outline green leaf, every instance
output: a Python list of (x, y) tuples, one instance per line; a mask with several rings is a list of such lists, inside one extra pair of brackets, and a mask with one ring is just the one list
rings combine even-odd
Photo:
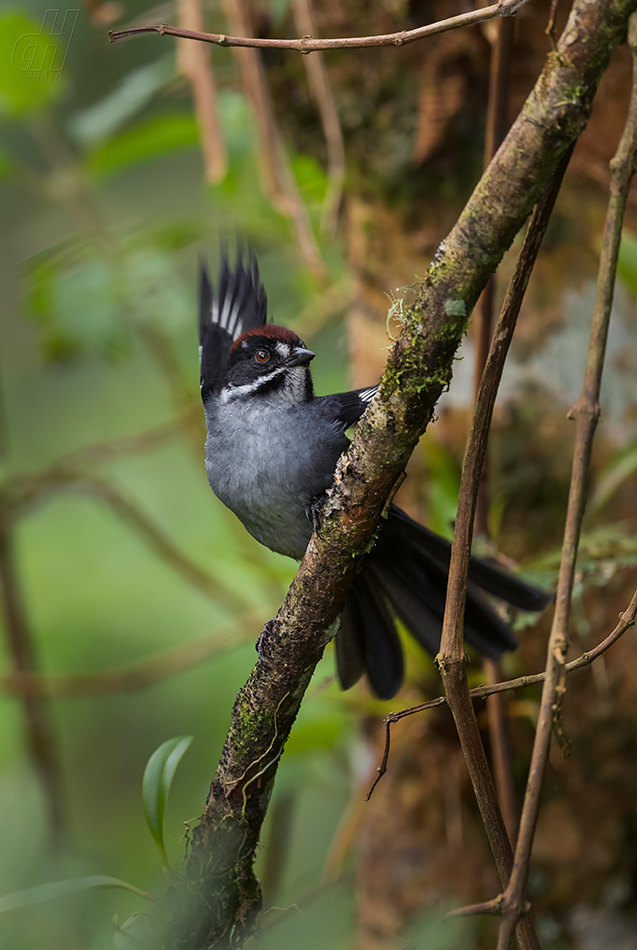
[(149, 899), (148, 895), (137, 887), (119, 879), (104, 875), (96, 875), (64, 880), (36, 886), (0, 897), (0, 913), (65, 897), (89, 889), (99, 887), (112, 887), (127, 890)]
[(637, 237), (625, 228), (622, 233), (622, 238), (619, 251), (618, 265), (617, 270), (618, 274), (626, 284), (631, 292), (637, 293)]
[(453, 532), (453, 525), (457, 512), (457, 506), (460, 478), (460, 468), (455, 458), (441, 442), (428, 435), (420, 444), (420, 449), (424, 456), (428, 475), (426, 491), (427, 492), (428, 524), (435, 531), (447, 538), (451, 539)]
[[(78, 10), (62, 10), (48, 10), (41, 21), (19, 10), (5, 10), (0, 15), (0, 111), (13, 116), (20, 116), (34, 112), (59, 96), (64, 87), (63, 80), (63, 69), (67, 51), (76, 24)], [(56, 33), (55, 39), (51, 34), (52, 28)]]
[(165, 867), (169, 866), (163, 839), (163, 824), (166, 805), (174, 774), (181, 759), (193, 741), (193, 736), (179, 736), (163, 743), (151, 756), (147, 763), (142, 782), (142, 794), (145, 817), (150, 831), (157, 844)]
[(90, 107), (75, 114), (69, 124), (69, 131), (78, 144), (87, 146), (95, 145), (108, 139), (130, 119), (144, 108), (157, 92), (175, 77), (175, 61), (173, 53), (168, 53), (156, 61), (138, 68), (126, 76), (114, 91)]
[(110, 141), (90, 151), (87, 161), (88, 169), (96, 174), (107, 175), (159, 156), (169, 151), (197, 145), (199, 140), (199, 134), (196, 120), (191, 116), (177, 113), (155, 117), (130, 129), (119, 132)]
[(156, 949), (159, 935), (146, 914), (134, 913), (120, 925), (114, 924), (115, 929), (112, 941), (114, 950), (129, 950), (133, 947)]
[(600, 511), (625, 481), (637, 472), (637, 442), (633, 442), (617, 453), (601, 474), (596, 484), (589, 503), (589, 515), (594, 514)]

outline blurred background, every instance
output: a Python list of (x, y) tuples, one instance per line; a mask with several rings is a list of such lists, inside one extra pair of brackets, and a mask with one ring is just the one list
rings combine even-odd
[[(492, 23), (444, 34), (403, 48), (337, 51), (321, 56), (274, 51), (242, 53), (151, 34), (109, 44), (106, 30), (165, 21), (192, 29), (259, 36), (360, 35), (407, 29), (466, 10), (463, 0), (326, 1), (312, 9), (306, 0), (181, 0), (147, 8), (142, 0), (86, 0), (79, 10), (32, 1), (0, 7), (1, 372), (0, 377), (0, 578), (3, 595), (3, 673), (0, 679), (0, 895), (60, 879), (108, 873), (162, 899), (169, 882), (143, 818), (140, 783), (147, 758), (163, 741), (187, 733), (195, 738), (177, 773), (166, 816), (166, 843), (173, 871), (180, 869), (188, 823), (200, 815), (228, 726), (233, 699), (254, 664), (254, 639), (282, 602), (296, 565), (259, 547), (211, 494), (205, 478), (196, 342), (198, 259), (216, 272), (220, 236), (241, 233), (256, 249), (274, 321), (293, 327), (318, 355), (313, 367), (318, 394), (376, 382), (408, 294), (466, 201), (483, 168), (490, 65), (498, 28)], [(434, 663), (405, 638), (408, 672), (404, 690), (390, 705), (375, 701), (363, 683), (343, 695), (335, 684), (332, 648), (320, 663), (280, 766), (258, 862), (267, 907), (263, 944), (274, 947), (453, 950), (493, 946), (493, 920), (435, 925), (446, 908), (495, 896), (498, 884), (450, 717), (444, 709), (407, 719), (394, 728), (389, 770), (368, 805), (363, 801), (382, 756), (383, 715), (441, 693)], [(493, 548), (539, 583), (555, 584), (574, 433), (565, 416), (582, 383), (611, 159), (623, 128), (631, 79), (629, 51), (621, 47), (604, 78), (589, 126), (577, 147), (524, 304), (491, 436), (489, 530)], [(631, 631), (601, 661), (570, 679), (563, 717), (572, 755), (551, 752), (529, 891), (543, 945), (552, 948), (637, 948), (637, 648)], [(637, 560), (637, 189), (633, 188), (626, 222), (574, 611), (573, 657), (608, 634), (634, 591)], [(2, 950), (133, 948), (149, 926), (143, 899), (121, 891), (90, 891), (0, 914)], [(415, 452), (400, 500), (412, 515), (450, 537), (473, 390), (474, 342), (469, 333), (437, 418)], [(506, 111), (514, 119), (551, 49), (548, 2), (536, 0), (516, 16)], [(534, 688), (514, 694), (507, 705), (515, 792), (521, 801), (540, 694)], [(503, 662), (506, 677), (542, 670), (550, 616), (533, 627), (518, 616), (521, 648)], [(496, 308), (503, 298), (519, 239), (496, 275)], [(485, 681), (480, 658), (471, 658), (471, 685)], [(556, 35), (569, 11), (559, 5)], [(484, 706), (477, 708), (489, 742)]]

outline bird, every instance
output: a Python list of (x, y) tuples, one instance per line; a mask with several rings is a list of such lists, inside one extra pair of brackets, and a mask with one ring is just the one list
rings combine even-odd
[[(218, 281), (213, 288), (203, 261), (200, 266), (199, 321), (200, 384), (206, 424), (205, 463), (209, 485), (216, 496), (238, 517), (251, 536), (271, 550), (301, 561), (314, 530), (320, 530), (322, 508), (334, 478), (337, 461), (350, 444), (346, 433), (361, 417), (378, 390), (378, 385), (331, 395), (315, 396), (310, 364), (316, 355), (292, 329), (268, 323), (268, 305), (254, 250), (239, 243), (233, 264), (226, 248), (222, 252)], [(435, 656), (439, 649), (450, 558), (450, 542), (415, 521), (393, 503), (378, 530), (374, 547), (363, 558), (344, 601), (335, 640), (336, 667), (341, 687), (348, 690), (365, 674), (372, 690), (379, 699), (389, 700), (399, 691), (404, 675), (403, 652), (396, 625), (397, 617), (426, 652)], [(553, 597), (520, 579), (490, 559), (471, 557), (464, 623), (465, 641), (484, 656), (495, 660), (518, 645), (513, 633), (484, 596), (485, 592), (525, 611), (542, 612)]]

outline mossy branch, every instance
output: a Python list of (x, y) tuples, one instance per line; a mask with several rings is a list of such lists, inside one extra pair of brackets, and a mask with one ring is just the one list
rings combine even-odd
[(322, 655), (358, 561), (367, 551), (387, 501), (452, 374), (453, 359), (478, 296), (522, 225), (560, 160), (585, 128), (596, 89), (614, 50), (625, 36), (628, 17), (637, 5), (637, 0), (575, 0), (566, 28), (510, 132), (481, 179), (451, 233), (440, 246), (388, 360), (379, 391), (360, 424), (348, 454), (340, 460), (320, 535), (314, 535), (280, 612), (263, 633), (260, 658), (235, 702), (230, 729), (200, 824), (194, 832), (184, 880), (173, 887), (174, 914), (165, 934), (165, 948), (239, 946), (254, 927), (260, 905), (260, 885), (253, 872), (254, 856), (280, 756), (315, 666)]

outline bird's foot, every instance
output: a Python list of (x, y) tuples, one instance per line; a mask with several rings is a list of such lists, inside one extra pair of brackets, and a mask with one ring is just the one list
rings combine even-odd
[(322, 511), (327, 497), (325, 493), (313, 499), (310, 504), (305, 510), (306, 515), (311, 522), (315, 533), (319, 532), (323, 524)]
[(264, 637), (272, 633), (274, 625), (274, 619), (266, 622), (255, 644), (256, 651), (260, 660), (265, 660), (262, 651)]

